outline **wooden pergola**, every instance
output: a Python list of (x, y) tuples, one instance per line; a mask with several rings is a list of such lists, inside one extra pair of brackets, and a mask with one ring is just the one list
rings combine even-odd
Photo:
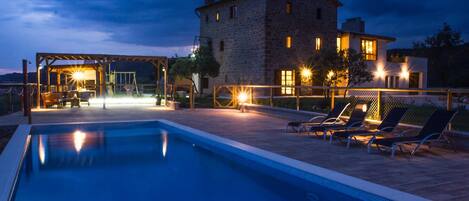
[[(96, 70), (96, 91), (99, 96), (105, 97), (105, 88), (106, 82), (105, 78), (107, 66), (114, 62), (118, 62), (122, 61), (129, 62), (145, 62), (150, 63), (154, 66), (156, 73), (156, 82), (157, 90), (159, 87), (161, 68), (164, 72), (164, 98), (167, 99), (167, 82), (168, 58), (163, 56), (142, 56), (120, 55), (94, 54), (82, 54), (60, 53), (37, 53), (36, 56), (37, 80), (37, 107), (40, 108), (40, 100), (41, 90), (40, 86), (41, 80), (40, 69), (43, 63), (47, 73), (47, 91), (51, 92), (51, 72), (57, 73), (57, 84), (59, 87), (62, 73), (73, 68), (77, 68), (85, 70)], [(64, 65), (52, 65), (58, 61), (94, 61), (94, 64)], [(103, 106), (105, 109), (105, 104)]]

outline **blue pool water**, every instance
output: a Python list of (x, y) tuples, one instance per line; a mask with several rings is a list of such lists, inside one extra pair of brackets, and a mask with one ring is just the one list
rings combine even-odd
[(137, 123), (44, 126), (33, 127), (31, 141), (20, 171), (13, 199), (17, 201), (56, 201), (60, 200), (75, 201), (167, 200), (182, 201), (261, 201), (353, 200), (354, 199), (331, 189), (292, 177), (239, 157), (224, 153), (209, 146), (186, 137), (181, 137), (177, 132), (165, 129), (157, 122)]

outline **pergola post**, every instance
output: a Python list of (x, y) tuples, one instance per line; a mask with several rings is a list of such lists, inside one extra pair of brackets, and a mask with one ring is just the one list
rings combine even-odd
[(97, 97), (98, 95), (101, 96), (101, 91), (100, 87), (101, 79), (100, 81), (101, 77), (99, 69), (99, 67), (95, 67), (95, 71), (96, 75), (95, 80), (96, 80), (95, 85), (96, 93)]
[(167, 101), (167, 80), (168, 76), (167, 76), (169, 69), (168, 59), (165, 59), (164, 62), (163, 66), (164, 68), (164, 92), (165, 106), (168, 106)]
[(56, 91), (58, 92), (62, 92), (61, 85), (61, 71), (59, 70), (57, 70), (57, 79), (56, 83), (57, 81)]
[(51, 92), (51, 87), (50, 72), (50, 64), (48, 59), (46, 57), (45, 63), (46, 61), (45, 71), (46, 69), (47, 81), (47, 92)]
[(41, 58), (38, 56), (36, 56), (36, 66), (37, 86), (36, 91), (37, 89), (36, 98), (36, 105), (37, 109), (40, 109), (40, 104), (41, 88), (40, 84), (41, 82), (41, 78), (40, 67), (43, 60), (43, 58)]

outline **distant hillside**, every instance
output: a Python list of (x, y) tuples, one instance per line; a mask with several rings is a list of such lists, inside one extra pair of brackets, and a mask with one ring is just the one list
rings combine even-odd
[[(155, 83), (156, 77), (156, 71), (152, 64), (139, 62), (119, 62), (111, 64), (111, 70), (115, 71), (126, 72), (136, 72), (137, 78), (137, 82), (140, 84), (151, 84)], [(8, 74), (0, 75), (0, 83), (23, 83), (23, 73), (10, 73)], [(35, 83), (37, 79), (36, 78), (36, 73), (32, 71), (29, 75), (29, 82)], [(41, 79), (43, 84), (47, 78), (44, 69), (41, 73)], [(51, 74), (51, 83), (54, 85), (56, 81), (55, 74)]]
[(462, 45), (450, 48), (436, 48), (414, 49), (393, 49), (388, 51), (388, 57), (399, 56), (408, 56), (425, 57), (429, 59), (428, 74), (428, 87), (455, 87), (462, 88), (460, 87), (469, 88), (469, 43)]

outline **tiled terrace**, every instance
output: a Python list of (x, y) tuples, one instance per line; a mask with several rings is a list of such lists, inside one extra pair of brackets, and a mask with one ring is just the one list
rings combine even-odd
[[(135, 108), (131, 109), (115, 108), (104, 110), (97, 108), (84, 108), (76, 109), (37, 111), (33, 113), (33, 123), (83, 122), (122, 120), (166, 119), (257, 147), (349, 175), (435, 200), (469, 200), (469, 153), (435, 148), (430, 151), (425, 150), (411, 160), (407, 155), (401, 155), (393, 159), (387, 154), (367, 154), (365, 147), (356, 146), (350, 149), (340, 144), (331, 145), (319, 139), (291, 134), (285, 134), (284, 130), (287, 120), (259, 114), (249, 113), (243, 113), (233, 110), (217, 110), (209, 109), (169, 111), (147, 108)], [(8, 125), (20, 123), (27, 120), (17, 113), (0, 118), (0, 125)]]

